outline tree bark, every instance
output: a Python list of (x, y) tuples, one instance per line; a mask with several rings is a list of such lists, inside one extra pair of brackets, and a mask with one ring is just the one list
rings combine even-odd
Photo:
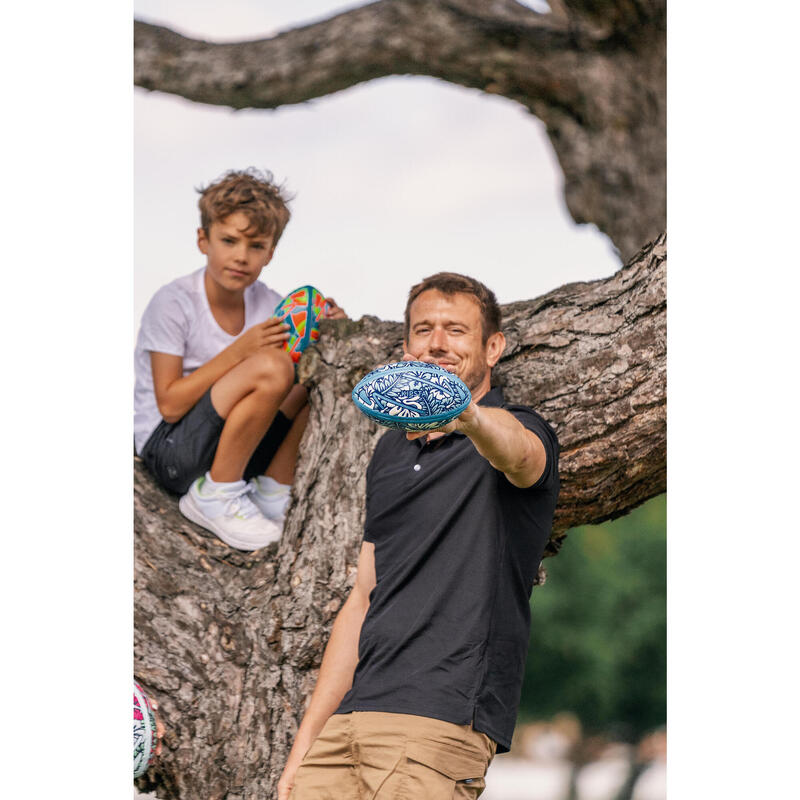
[[(251, 554), (236, 552), (180, 515), (174, 498), (156, 486), (137, 459), (135, 469), (135, 673), (147, 691), (158, 699), (167, 730), (163, 754), (137, 786), (165, 798), (239, 800), (271, 797), (312, 689), (333, 620), (353, 584), (363, 525), (366, 464), (384, 430), (361, 415), (349, 398), (359, 377), (380, 363), (401, 358), (402, 324), (365, 317), (358, 321), (324, 321), (322, 339), (300, 361), (299, 376), (310, 387), (310, 420), (303, 444), (282, 542)], [(507, 349), (494, 374), (509, 399), (534, 406), (554, 427), (561, 443), (561, 493), (548, 555), (556, 551), (568, 527), (618, 516), (665, 489), (666, 413), (665, 292), (666, 238), (663, 234), (610, 279), (568, 285), (537, 299), (503, 306)]]
[(625, 260), (644, 242), (655, 238), (666, 226), (666, 53), (665, 0), (553, 0), (553, 14), (540, 14), (510, 0), (382, 0), (264, 40), (222, 44), (190, 39), (162, 27), (136, 21), (134, 81), (140, 87), (177, 94), (194, 101), (243, 108), (275, 108), (326, 95), (375, 78), (397, 74), (424, 75), (506, 97), (522, 105), (544, 122), (565, 176), (565, 197), (568, 209), (577, 223), (594, 223), (611, 238)]

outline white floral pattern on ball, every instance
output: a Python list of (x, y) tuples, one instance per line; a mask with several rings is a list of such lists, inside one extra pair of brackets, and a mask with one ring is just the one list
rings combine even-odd
[(352, 392), (353, 401), (362, 413), (371, 419), (386, 427), (410, 431), (434, 430), (453, 420), (465, 410), (471, 401), (470, 391), (458, 377), (438, 365), (415, 361), (390, 363), (369, 373), (361, 379)]

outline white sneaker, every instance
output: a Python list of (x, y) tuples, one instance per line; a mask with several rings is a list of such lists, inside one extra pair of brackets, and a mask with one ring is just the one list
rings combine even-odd
[(201, 477), (194, 482), (187, 493), (179, 500), (179, 507), (182, 514), (190, 520), (212, 532), (228, 545), (240, 550), (253, 551), (279, 540), (283, 531), (276, 523), (265, 518), (250, 497), (250, 485), (244, 481), (224, 484), (224, 489), (218, 485), (210, 493), (207, 486), (203, 492), (206, 477)]
[(262, 514), (268, 519), (273, 521), (282, 528), (285, 520), (285, 515), (290, 499), (291, 486), (282, 484), (269, 477), (263, 476), (258, 476), (251, 479), (249, 483), (251, 492), (250, 496)]

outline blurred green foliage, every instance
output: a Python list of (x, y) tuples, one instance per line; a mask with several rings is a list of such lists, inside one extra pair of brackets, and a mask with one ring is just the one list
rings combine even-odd
[(571, 529), (559, 555), (544, 561), (548, 576), (545, 584), (533, 589), (531, 635), (520, 709), (520, 721), (549, 718), (559, 711), (571, 711), (579, 717), (587, 732), (607, 732), (631, 740), (666, 721), (666, 495), (659, 495), (621, 518), (599, 525)]

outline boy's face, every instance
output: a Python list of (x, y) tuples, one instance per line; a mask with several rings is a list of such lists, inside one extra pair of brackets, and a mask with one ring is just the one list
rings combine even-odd
[(198, 229), (198, 249), (207, 256), (207, 273), (214, 282), (223, 289), (236, 292), (242, 291), (256, 281), (261, 271), (271, 260), (274, 250), (274, 245), (271, 236), (261, 235), (249, 236), (244, 233), (250, 225), (249, 218), (242, 212), (238, 211), (221, 220), (210, 224), (208, 235), (202, 228)]

